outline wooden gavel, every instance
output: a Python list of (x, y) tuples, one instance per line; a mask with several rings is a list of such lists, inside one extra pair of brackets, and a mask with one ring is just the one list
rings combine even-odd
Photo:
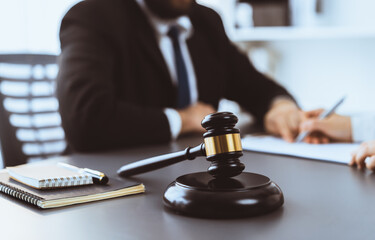
[(238, 118), (233, 114), (229, 112), (219, 112), (208, 115), (202, 120), (202, 127), (208, 131), (203, 134), (204, 142), (195, 147), (187, 147), (185, 150), (158, 156), (142, 160), (122, 166), (117, 172), (121, 176), (130, 176), (158, 169), (164, 167), (186, 160), (192, 160), (199, 156), (206, 156), (206, 159), (211, 162), (211, 164), (207, 172), (216, 178), (227, 178), (239, 175), (245, 168), (244, 164), (240, 162), (239, 157), (243, 156), (239, 129), (233, 127), (238, 122)]

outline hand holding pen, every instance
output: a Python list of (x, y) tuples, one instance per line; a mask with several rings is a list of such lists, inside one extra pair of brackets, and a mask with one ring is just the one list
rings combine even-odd
[(342, 104), (345, 98), (342, 98), (335, 104), (329, 109), (325, 111), (321, 110), (315, 110), (306, 112), (311, 118), (301, 124), (301, 134), (297, 137), (296, 142), (300, 142), (304, 141), (308, 143), (326, 143), (331, 140), (338, 141), (350, 142), (352, 140), (351, 131), (351, 122), (350, 117), (343, 116), (334, 114), (335, 110)]

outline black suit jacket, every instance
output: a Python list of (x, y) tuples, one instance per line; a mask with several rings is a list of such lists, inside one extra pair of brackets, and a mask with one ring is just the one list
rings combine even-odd
[[(67, 13), (62, 22), (60, 33), (61, 46), (60, 69), (58, 77), (58, 95), (63, 126), (68, 142), (73, 149), (81, 151), (90, 151), (148, 143), (158, 143), (170, 141), (171, 135), (168, 121), (162, 110), (167, 107), (175, 108), (177, 88), (173, 84), (163, 57), (158, 45), (154, 31), (147, 18), (134, 0), (89, 0), (77, 4)], [(187, 42), (196, 75), (199, 100), (217, 107), (219, 100), (225, 98), (236, 101), (255, 116), (261, 122), (272, 100), (278, 95), (288, 95), (286, 90), (256, 71), (245, 55), (241, 54), (226, 36), (220, 17), (212, 10), (196, 4), (189, 16), (194, 28), (193, 36)]]

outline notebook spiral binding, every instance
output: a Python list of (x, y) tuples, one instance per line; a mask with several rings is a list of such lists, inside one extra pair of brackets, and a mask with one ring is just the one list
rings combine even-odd
[(72, 186), (83, 185), (92, 184), (93, 182), (92, 177), (87, 175), (80, 175), (76, 177), (66, 177), (47, 179), (41, 182), (41, 187), (44, 188), (64, 187)]
[(28, 202), (32, 204), (40, 207), (42, 203), (40, 198), (39, 197), (32, 194), (27, 193), (19, 189), (15, 188), (13, 188), (4, 184), (0, 184), (0, 192), (2, 192), (9, 195), (24, 201)]

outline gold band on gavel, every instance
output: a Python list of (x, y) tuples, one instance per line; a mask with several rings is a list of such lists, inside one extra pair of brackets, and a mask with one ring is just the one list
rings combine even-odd
[(238, 151), (242, 151), (242, 148), (240, 136), (239, 132), (234, 134), (229, 134), (204, 138), (205, 147), (206, 151), (206, 155), (207, 157), (218, 154), (223, 153)]

